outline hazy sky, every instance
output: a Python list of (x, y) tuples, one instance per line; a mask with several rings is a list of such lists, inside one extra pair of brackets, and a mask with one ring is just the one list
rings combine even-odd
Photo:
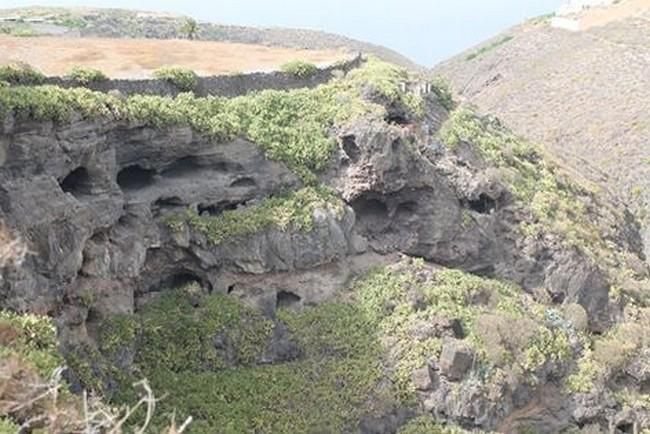
[(478, 43), (502, 30), (527, 18), (550, 12), (556, 9), (565, 0), (212, 0), (183, 0), (179, 1), (151, 0), (32, 0), (0, 0), (0, 7), (11, 7), (33, 5), (76, 5), (127, 8), (176, 12), (191, 15), (198, 19), (230, 24), (297, 27), (324, 30), (383, 45), (395, 49), (425, 65), (431, 65)]

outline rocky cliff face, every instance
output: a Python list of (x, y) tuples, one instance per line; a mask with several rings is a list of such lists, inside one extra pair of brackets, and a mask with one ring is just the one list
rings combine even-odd
[[(70, 381), (88, 388), (94, 384), (74, 359), (82, 347), (101, 355), (88, 362), (106, 394), (116, 392), (119, 375), (98, 362), (132, 373), (164, 378), (163, 372), (221, 375), (231, 369), (257, 369), (265, 372), (315, 360), (362, 361), (365, 368), (382, 360), (386, 368), (368, 375), (371, 395), (340, 398), (355, 413), (330, 426), (333, 431), (394, 432), (418, 411), (464, 427), (513, 432), (526, 426), (540, 432), (554, 432), (573, 426), (647, 424), (647, 410), (626, 414), (619, 401), (605, 399), (622, 387), (618, 378), (613, 388), (605, 374), (592, 380), (608, 393), (561, 396), (565, 380), (579, 369), (574, 362), (588, 351), (588, 333), (604, 333), (630, 314), (624, 302), (612, 297), (612, 284), (622, 284), (612, 269), (635, 269), (635, 276), (645, 276), (636, 227), (624, 208), (576, 184), (493, 121), (458, 111), (450, 117), (435, 93), (422, 96), (420, 111), (412, 111), (411, 96), (378, 92), (371, 81), (361, 83), (360, 101), (382, 109), (328, 125), (327, 134), (335, 145), (314, 179), (295, 169), (297, 164), (253, 140), (251, 133), (217, 140), (192, 124), (160, 124), (112, 115), (92, 116), (76, 110), (67, 119), (52, 119), (16, 108), (5, 111), (0, 136), (0, 217), (28, 240), (31, 252), (22, 267), (4, 267), (0, 283), (2, 307), (54, 316), (71, 366)], [(316, 325), (323, 326), (327, 319), (301, 323), (300, 317), (351, 297), (359, 332), (372, 334), (381, 350), (364, 360), (368, 347), (355, 343), (350, 354), (340, 347), (341, 334), (331, 343), (302, 336)], [(629, 391), (644, 394), (646, 362), (634, 352), (645, 344), (639, 341), (622, 364), (632, 371)], [(153, 315), (179, 287), (189, 288), (174, 302), (179, 309), (166, 322)], [(210, 325), (215, 318), (232, 318), (219, 309), (229, 306), (233, 299), (251, 311), (238, 320)], [(379, 266), (397, 263), (379, 284), (367, 279), (351, 285), (352, 280)], [(128, 337), (107, 341), (106, 327), (115, 332), (115, 318), (128, 318)], [(374, 397), (389, 381), (399, 385), (408, 399)], [(186, 362), (169, 360), (175, 338), (187, 343)], [(523, 331), (518, 341), (501, 340), (510, 319)], [(210, 432), (216, 421), (195, 408), (200, 431)], [(268, 433), (314, 428), (307, 418), (304, 426), (260, 428)], [(413, 265), (400, 255), (425, 259), (427, 265)], [(473, 274), (448, 275), (442, 267), (456, 268)], [(241, 414), (237, 427), (251, 429), (248, 419)], [(147, 353), (157, 344), (162, 353), (153, 359)], [(172, 401), (184, 413), (193, 411), (181, 401)], [(284, 131), (302, 121), (291, 115)], [(512, 282), (512, 288), (476, 275)], [(195, 339), (200, 343), (194, 359), (190, 348)], [(359, 386), (340, 384), (342, 393)], [(258, 339), (247, 340), (263, 325)], [(311, 398), (321, 403), (318, 389)], [(390, 274), (404, 280), (390, 281)]]

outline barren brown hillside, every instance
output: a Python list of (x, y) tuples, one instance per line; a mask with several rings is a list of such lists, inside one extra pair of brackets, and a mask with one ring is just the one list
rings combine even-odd
[[(458, 56), (436, 67), (433, 72), (449, 79), (460, 98), (475, 105), (482, 111), (495, 113), (520, 133), (542, 143), (568, 164), (628, 200), (630, 204), (646, 220), (650, 201), (650, 12), (646, 9), (600, 26), (595, 26), (579, 33), (553, 28), (548, 23), (526, 24), (507, 32), (511, 39), (500, 36), (492, 43)], [(650, 245), (650, 230), (646, 230), (646, 246)]]
[(276, 69), (285, 62), (295, 59), (299, 59), (317, 63), (330, 63), (345, 58), (344, 52), (337, 50), (306, 50), (255, 45), (206, 41), (138, 39), (38, 37), (32, 38), (0, 36), (0, 64), (20, 61), (32, 65), (47, 75), (62, 75), (68, 72), (72, 66), (96, 67), (112, 78), (138, 78), (150, 76), (152, 71), (161, 66), (177, 65), (189, 68), (201, 75), (206, 75)]

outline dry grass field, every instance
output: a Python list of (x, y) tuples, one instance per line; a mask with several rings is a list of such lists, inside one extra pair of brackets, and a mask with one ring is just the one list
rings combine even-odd
[(74, 38), (50, 37), (22, 37), (0, 36), (0, 65), (15, 62), (26, 62), (47, 75), (64, 75), (74, 66), (98, 68), (111, 78), (143, 78), (151, 76), (152, 71), (162, 66), (182, 66), (193, 70), (200, 75), (214, 75), (241, 72), (274, 70), (287, 61), (299, 59), (318, 64), (328, 64), (346, 57), (345, 52), (336, 50), (307, 50), (271, 47), (260, 45), (202, 41), (146, 39)]

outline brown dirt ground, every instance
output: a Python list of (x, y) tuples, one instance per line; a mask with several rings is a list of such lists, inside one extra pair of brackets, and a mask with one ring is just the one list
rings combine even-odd
[(26, 62), (47, 75), (64, 75), (74, 66), (90, 67), (99, 69), (112, 78), (142, 78), (151, 76), (152, 71), (161, 66), (182, 66), (193, 70), (200, 75), (214, 75), (241, 72), (274, 70), (287, 61), (299, 59), (319, 64), (329, 63), (345, 58), (345, 52), (334, 50), (306, 50), (270, 47), (258, 45), (202, 41), (175, 40), (133, 39), (38, 37), (22, 37), (0, 36), (0, 65), (15, 62)]

